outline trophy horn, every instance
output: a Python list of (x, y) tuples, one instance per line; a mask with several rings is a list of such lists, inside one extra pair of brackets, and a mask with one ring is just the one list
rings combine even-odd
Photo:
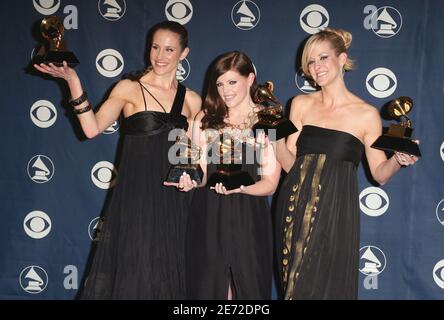
[(266, 103), (271, 103), (271, 105), (275, 105), (279, 104), (277, 98), (272, 94), (274, 87), (273, 82), (269, 81), (265, 81), (267, 82), (263, 85), (258, 85), (257, 88), (254, 93), (253, 97), (253, 101), (260, 104), (265, 102)]
[(58, 16), (53, 15), (43, 19), (40, 26), (42, 36), (49, 41), (50, 49), (55, 50), (59, 50), (66, 49), (64, 44), (62, 41), (63, 34), (65, 29), (61, 20)]
[(390, 102), (387, 108), (388, 112), (392, 118), (398, 118), (405, 117), (408, 119), (406, 115), (410, 112), (413, 106), (413, 102), (411, 98), (404, 96), (402, 96)]

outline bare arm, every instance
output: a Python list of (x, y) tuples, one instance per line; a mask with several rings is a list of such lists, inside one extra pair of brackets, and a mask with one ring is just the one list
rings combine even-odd
[(207, 142), (206, 138), (205, 133), (201, 128), (202, 124), (201, 121), (204, 116), (204, 112), (200, 110), (197, 114), (192, 124), (192, 141), (195, 145), (199, 147), (201, 151), (201, 156), (199, 160), (200, 167), (201, 167), (204, 174), (201, 184), (197, 185), (197, 187), (202, 187), (206, 185), (207, 177), (207, 151), (206, 153), (207, 146)]
[(281, 167), (275, 156), (275, 152), (272, 144), (267, 141), (264, 135), (256, 139), (266, 147), (260, 149), (260, 169), (261, 180), (252, 185), (240, 187), (232, 190), (228, 190), (220, 183), (214, 187), (210, 187), (218, 193), (228, 195), (235, 193), (242, 193), (255, 196), (263, 196), (272, 195), (275, 191), (279, 182)]
[(195, 92), (191, 90), (187, 89), (186, 97), (185, 98), (187, 109), (187, 119), (189, 124), (188, 128), (187, 135), (192, 138), (194, 125), (194, 121), (196, 120), (196, 117), (200, 111), (202, 102), (201, 97)]
[(412, 157), (409, 155), (401, 153), (396, 153), (388, 159), (383, 151), (370, 147), (374, 142), (382, 133), (382, 123), (379, 114), (376, 109), (373, 108), (365, 115), (366, 119), (366, 131), (364, 136), (365, 152), (373, 179), (380, 184), (383, 185), (401, 168), (401, 164), (406, 166), (414, 164), (419, 159), (416, 157)]
[(283, 169), (287, 172), (291, 169), (294, 163), (296, 156), (296, 143), (300, 133), (300, 130), (302, 130), (301, 113), (301, 109), (302, 105), (301, 100), (303, 100), (305, 96), (295, 96), (292, 100), (289, 118), (297, 128), (299, 131), (288, 136), (286, 143), (284, 139), (280, 139), (276, 144), (276, 152), (277, 158)]
[(261, 162), (260, 166), (261, 174), (261, 180), (252, 185), (243, 188), (242, 193), (250, 195), (259, 196), (263, 196), (272, 195), (275, 191), (278, 185), (281, 171), (281, 167), (280, 163), (276, 160), (276, 154), (272, 143), (269, 143), (268, 138), (265, 142), (266, 147), (261, 150)]
[[(99, 111), (95, 114), (92, 110), (77, 115), (83, 131), (88, 138), (92, 138), (102, 132), (112, 124), (119, 116), (125, 104), (125, 100), (122, 97), (122, 91), (124, 91), (124, 85), (117, 85), (112, 91), (109, 97), (102, 105)], [(57, 78), (61, 78), (66, 81), (73, 99), (79, 98), (83, 93), (81, 82), (75, 70), (67, 66), (66, 62), (64, 62), (62, 67), (57, 67), (52, 64), (47, 65), (43, 64), (33, 66), (38, 70)], [(86, 100), (73, 108), (79, 110), (84, 108), (90, 104), (88, 100)]]

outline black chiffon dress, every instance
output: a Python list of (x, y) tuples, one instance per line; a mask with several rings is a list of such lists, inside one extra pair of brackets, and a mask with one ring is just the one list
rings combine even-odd
[(189, 195), (179, 192), (174, 188), (162, 186), (170, 167), (168, 159), (168, 150), (174, 142), (168, 140), (169, 131), (175, 128), (187, 128), (187, 119), (181, 114), (186, 89), (180, 83), (170, 113), (153, 111), (148, 111), (145, 103), (145, 110), (134, 114), (123, 120), (122, 129), (124, 135), (122, 155), (116, 184), (104, 217), (102, 230), (97, 240), (91, 268), (80, 296), (81, 299), (185, 299), (185, 248), (184, 244)]
[(362, 142), (354, 136), (346, 132), (309, 125), (304, 125), (297, 142), (297, 157), (295, 163), (283, 182), (279, 196), (277, 212), (280, 217), (277, 234), (277, 244), (284, 299), (357, 299), (359, 258), (359, 235), (360, 229), (359, 218), (357, 170), (364, 148)]
[[(196, 299), (227, 300), (228, 286), (231, 285), (234, 299), (271, 299), (272, 271), (272, 231), (271, 216), (267, 196), (253, 196), (237, 193), (226, 196), (218, 194), (207, 186), (195, 190), (191, 206), (187, 232), (187, 298)], [(257, 157), (252, 164), (246, 164), (246, 152), (252, 152), (252, 146), (244, 142), (242, 170), (247, 171), (255, 181), (259, 181)], [(207, 165), (207, 173), (209, 177), (216, 169), (216, 164), (212, 163)]]

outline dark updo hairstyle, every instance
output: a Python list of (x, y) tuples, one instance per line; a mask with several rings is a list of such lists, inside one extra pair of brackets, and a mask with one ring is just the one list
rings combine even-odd
[(174, 33), (179, 36), (179, 40), (181, 52), (188, 47), (188, 31), (184, 26), (177, 22), (173, 21), (167, 20), (160, 22), (151, 27), (148, 33), (147, 39), (146, 56), (146, 62), (147, 66), (145, 70), (132, 73), (127, 76), (127, 78), (134, 81), (138, 81), (142, 77), (150, 71), (152, 70), (151, 63), (149, 57), (149, 53), (151, 49), (152, 44), (155, 33), (160, 30), (166, 30)]

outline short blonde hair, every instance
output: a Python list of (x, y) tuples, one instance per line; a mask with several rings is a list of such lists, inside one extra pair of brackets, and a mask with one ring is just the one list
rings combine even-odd
[[(327, 28), (309, 37), (304, 46), (301, 61), (301, 68), (306, 77), (311, 77), (308, 67), (308, 56), (313, 46), (318, 43), (325, 41), (328, 41), (338, 57), (342, 52), (347, 53), (347, 50), (350, 46), (352, 41), (352, 37), (351, 33), (342, 29)], [(354, 69), (354, 63), (348, 56), (346, 62), (344, 66), (344, 71), (348, 71)]]

